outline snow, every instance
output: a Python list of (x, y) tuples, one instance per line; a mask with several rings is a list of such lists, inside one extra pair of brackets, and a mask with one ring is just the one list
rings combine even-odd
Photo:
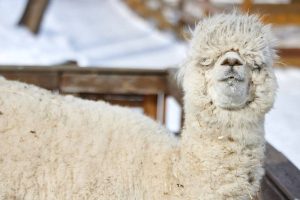
[[(186, 45), (177, 41), (170, 35), (157, 30), (132, 12), (119, 0), (52, 0), (41, 28), (41, 32), (38, 36), (34, 36), (24, 28), (15, 26), (24, 8), (26, 0), (0, 0), (0, 64), (35, 65), (53, 65), (72, 60), (77, 61), (80, 66), (130, 67), (137, 68), (142, 66), (148, 68), (165, 68), (169, 66), (176, 65), (182, 61), (185, 55)], [(282, 152), (300, 169), (300, 133), (300, 69), (275, 69), (279, 85), (278, 96), (274, 108), (267, 116), (265, 125), (266, 133), (266, 139), (275, 147)], [(279, 45), (287, 47), (300, 47), (300, 29), (295, 27), (275, 28), (275, 34), (279, 39)], [(167, 112), (167, 127), (173, 131), (178, 131), (180, 127), (180, 118), (181, 110), (173, 98), (167, 98), (167, 109), (172, 112)], [(218, 2), (227, 0), (214, 0)], [(287, 0), (279, 0), (282, 2)]]
[(3, 26), (12, 26), (18, 23), (18, 19), (19, 20), (26, 5), (27, 0), (0, 0), (0, 25)]
[[(185, 54), (186, 50), (185, 44), (177, 42), (174, 37), (169, 34), (158, 31), (128, 9), (123, 3), (118, 0), (52, 0), (45, 15), (40, 34), (37, 37), (29, 33), (26, 29), (14, 26), (16, 19), (12, 15), (8, 15), (7, 22), (0, 26), (0, 35), (7, 40), (0, 47), (0, 63), (4, 64), (19, 65), (53, 65), (72, 60), (77, 62), (79, 66), (131, 67), (133, 68), (141, 66), (149, 68), (164, 68), (179, 63)], [(24, 0), (11, 0), (6, 2), (5, 6), (0, 8), (5, 10), (6, 14), (13, 11), (18, 1), (25, 2)], [(21, 8), (19, 13), (23, 13)]]
[(276, 76), (278, 81), (279, 87), (274, 107), (268, 115), (267, 114), (265, 125), (266, 134), (266, 138), (275, 148), (279, 150), (284, 154), (300, 169), (300, 144), (299, 146), (300, 138), (300, 70), (291, 68), (292, 69), (276, 69)]

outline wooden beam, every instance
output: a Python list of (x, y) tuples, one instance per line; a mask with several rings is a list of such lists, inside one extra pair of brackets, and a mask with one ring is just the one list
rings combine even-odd
[(284, 67), (289, 66), (291, 66), (300, 67), (300, 48), (282, 48), (278, 49), (278, 52), (280, 59), (279, 65)]
[(27, 27), (31, 32), (37, 34), (39, 30), (44, 14), (49, 2), (49, 0), (28, 0), (25, 10), (21, 19), (19, 22), (19, 25)]
[[(163, 12), (162, 7), (161, 7), (157, 9), (152, 9), (147, 6), (146, 1), (138, 0), (125, 0), (125, 3), (133, 10), (141, 16), (148, 19), (152, 19), (157, 23), (157, 27), (160, 29), (175, 29), (176, 27), (177, 26), (173, 24), (168, 21), (163, 14)], [(166, 5), (162, 3), (161, 6)]]
[(147, 116), (151, 116), (150, 117), (156, 120), (157, 118), (157, 95), (146, 95), (144, 96), (143, 105), (144, 112)]
[(244, 0), (242, 4), (241, 9), (245, 12), (247, 12), (251, 10), (253, 5), (252, 0)]
[(300, 173), (299, 169), (292, 164), (285, 156), (269, 144), (267, 144), (266, 153), (266, 163), (265, 161), (266, 176), (278, 189), (281, 193), (289, 199), (300, 199)]
[(59, 77), (57, 72), (41, 72), (25, 71), (19, 70), (21, 71), (1, 71), (0, 69), (0, 75), (1, 75), (10, 80), (15, 80), (23, 82), (30, 84), (33, 84), (38, 86), (44, 88), (51, 90), (58, 90), (59, 86)]
[(77, 96), (84, 99), (94, 100), (97, 101), (101, 99), (102, 100), (109, 102), (114, 105), (118, 105), (130, 107), (138, 107), (142, 108), (143, 106), (143, 96), (141, 95), (122, 95), (116, 94), (118, 95), (110, 94), (97, 94), (85, 93), (81, 93), (77, 95)]
[(146, 76), (126, 75), (112, 75), (104, 74), (106, 75), (98, 74), (88, 74), (68, 73), (64, 73), (61, 78), (60, 91), (68, 93), (83, 93), (118, 94), (132, 94), (151, 95), (160, 93), (165, 91), (165, 76), (144, 75)]
[(262, 20), (266, 23), (270, 23), (278, 25), (289, 25), (287, 24), (294, 25), (300, 25), (300, 4), (253, 4), (251, 9), (249, 10), (253, 13), (258, 13), (262, 15)]

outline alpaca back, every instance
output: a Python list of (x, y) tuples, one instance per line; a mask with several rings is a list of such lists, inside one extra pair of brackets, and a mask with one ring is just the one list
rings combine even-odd
[(0, 79), (0, 199), (85, 199), (142, 199), (152, 193), (162, 194), (168, 191), (164, 183), (170, 178), (168, 172), (172, 166), (172, 155), (177, 147), (177, 140), (165, 129), (147, 117), (133, 112), (129, 109), (110, 105), (102, 101), (97, 102), (85, 100), (69, 96), (63, 97), (31, 85)]

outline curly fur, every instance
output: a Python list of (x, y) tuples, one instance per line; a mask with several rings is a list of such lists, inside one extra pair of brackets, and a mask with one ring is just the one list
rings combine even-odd
[[(264, 144), (264, 115), (273, 105), (276, 82), (272, 69), (272, 62), (275, 56), (273, 40), (268, 27), (262, 25), (257, 17), (234, 13), (214, 16), (199, 23), (194, 32), (188, 57), (180, 72), (185, 94), (185, 123), (181, 138), (176, 138), (163, 127), (146, 117), (119, 106), (112, 106), (101, 101), (95, 102), (68, 96), (60, 96), (31, 85), (0, 79), (0, 199), (24, 199), (28, 200), (49, 199), (194, 199), (212, 200), (221, 199), (250, 199), (256, 195), (263, 172)], [(236, 110), (226, 110), (216, 106), (209, 95), (210, 79), (210, 72), (216, 59), (225, 52), (233, 49), (239, 53), (251, 67), (251, 99), (244, 108)]]

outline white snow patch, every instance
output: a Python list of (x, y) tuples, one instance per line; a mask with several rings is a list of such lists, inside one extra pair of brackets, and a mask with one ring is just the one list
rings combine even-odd
[(276, 76), (278, 80), (279, 88), (277, 96), (274, 107), (266, 117), (265, 127), (266, 133), (266, 138), (273, 146), (284, 154), (300, 169), (300, 144), (299, 146), (300, 138), (300, 69), (276, 69)]

